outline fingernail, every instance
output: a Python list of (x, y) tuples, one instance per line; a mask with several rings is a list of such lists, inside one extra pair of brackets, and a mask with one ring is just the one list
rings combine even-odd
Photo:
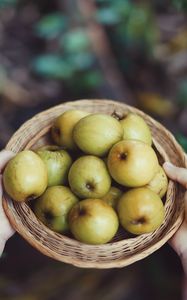
[(174, 165), (173, 164), (169, 162), (165, 162), (163, 165), (164, 168), (170, 169), (174, 167)]

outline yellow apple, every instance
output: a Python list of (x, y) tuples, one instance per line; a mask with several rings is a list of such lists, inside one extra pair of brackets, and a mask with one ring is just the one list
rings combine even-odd
[(42, 147), (36, 150), (37, 155), (38, 154), (45, 164), (47, 168), (48, 178), (48, 187), (51, 186), (62, 185), (67, 183), (68, 175), (69, 170), (72, 163), (72, 159), (70, 155), (69, 155), (67, 151), (60, 149), (60, 147), (52, 145), (47, 145), (49, 146)]
[(112, 146), (117, 142), (122, 139), (123, 130), (119, 122), (114, 118), (109, 115), (101, 114), (96, 113), (85, 117), (78, 122), (75, 126), (73, 132), (73, 137), (75, 142), (80, 149), (85, 153), (94, 155), (98, 156), (102, 156), (106, 155)]
[(74, 195), (68, 187), (62, 186), (53, 186), (48, 188), (47, 188), (43, 195), (40, 198), (36, 199), (35, 205), (34, 207), (34, 211), (37, 217), (48, 227), (52, 230), (58, 232), (63, 233), (67, 232), (69, 228), (68, 223), (68, 214), (71, 208), (78, 202), (78, 198)]
[(111, 184), (111, 178), (109, 174), (106, 166), (102, 159), (95, 156), (90, 155), (86, 155), (81, 157), (74, 162), (71, 167), (68, 176), (69, 184), (72, 190), (78, 197), (83, 198), (99, 198), (105, 195), (109, 191)]
[(158, 170), (159, 166), (157, 156), (155, 152), (152, 147), (148, 145), (143, 142), (135, 140), (123, 140), (114, 145), (109, 152), (108, 159), (107, 163), (109, 172), (114, 180), (120, 184), (129, 187), (139, 187), (147, 184), (154, 176)]
[(120, 123), (123, 129), (123, 139), (126, 140), (139, 140), (144, 142), (149, 145), (153, 144), (152, 143), (152, 138), (151, 131), (149, 127), (142, 117), (141, 117), (138, 115), (133, 113), (129, 113), (124, 119), (120, 120)]
[(74, 150), (77, 148), (74, 142), (73, 137), (73, 129), (76, 123), (82, 118), (88, 115), (89, 113), (85, 111), (83, 111), (72, 109), (74, 110), (70, 110), (66, 111), (62, 114), (55, 120), (53, 125), (51, 129), (52, 138), (56, 144), (70, 150)]
[(71, 210), (68, 217), (70, 230), (75, 238), (76, 239), (84, 243), (89, 244), (97, 245), (98, 244), (103, 244), (109, 242), (113, 238), (116, 233), (118, 229), (119, 223), (117, 215), (113, 208), (106, 203), (100, 199), (85, 199), (76, 204)]
[(40, 196), (44, 192), (47, 187), (48, 178), (47, 177), (47, 168), (42, 160), (37, 154), (29, 150), (25, 150), (20, 152), (9, 161), (4, 171), (3, 176), (3, 182), (5, 190), (12, 199), (16, 201), (22, 201), (31, 200)]
[(152, 232), (157, 229), (161, 225), (164, 220), (165, 209), (162, 201), (160, 197), (154, 192), (147, 188), (136, 188), (132, 189), (125, 193), (123, 195), (119, 200), (117, 208), (117, 211), (120, 223), (124, 229), (133, 234), (138, 235)]

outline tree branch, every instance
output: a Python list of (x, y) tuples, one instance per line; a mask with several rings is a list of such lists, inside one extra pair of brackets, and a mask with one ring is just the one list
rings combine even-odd
[(112, 52), (108, 38), (105, 31), (101, 25), (94, 20), (94, 16), (96, 12), (96, 6), (93, 0), (77, 0), (78, 7), (83, 17), (86, 24), (87, 31), (90, 38), (93, 50), (98, 60), (101, 67), (103, 73), (108, 84), (112, 89), (116, 99), (123, 100), (124, 102), (133, 104), (134, 102), (132, 94), (127, 85), (123, 77), (123, 76), (119, 70), (115, 57)]

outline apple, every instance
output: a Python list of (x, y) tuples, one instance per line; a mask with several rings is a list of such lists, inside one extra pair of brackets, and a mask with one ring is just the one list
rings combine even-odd
[(157, 193), (161, 198), (166, 194), (168, 186), (168, 180), (166, 174), (164, 170), (160, 165), (158, 171), (153, 178), (146, 186), (148, 188)]
[(123, 193), (119, 188), (112, 186), (108, 192), (107, 194), (106, 194), (102, 197), (100, 198), (104, 201), (115, 209), (116, 209), (119, 198), (121, 197)]
[(34, 207), (34, 211), (39, 220), (52, 230), (56, 232), (63, 233), (67, 232), (69, 230), (68, 221), (68, 214), (71, 208), (78, 202), (78, 198), (74, 195), (68, 187), (62, 186), (51, 186), (53, 187), (48, 187), (44, 193), (41, 197), (37, 199)]
[(134, 188), (123, 194), (118, 203), (117, 210), (118, 215), (120, 223), (124, 229), (133, 234), (138, 235), (152, 232), (157, 229), (161, 225), (164, 220), (165, 209), (162, 201), (160, 197), (154, 192), (147, 188), (143, 187), (141, 188)]
[(151, 146), (152, 142), (152, 138), (151, 131), (149, 127), (142, 117), (138, 115), (133, 113), (129, 113), (126, 117), (119, 121), (123, 129), (123, 139), (126, 140), (139, 140)]
[(75, 143), (74, 142), (72, 133), (75, 125), (80, 119), (88, 115), (89, 114), (88, 112), (79, 110), (72, 109), (67, 111), (66, 111), (58, 117), (56, 119), (51, 129), (52, 138), (56, 144), (70, 150), (74, 150), (77, 148)]
[(43, 147), (36, 150), (37, 155), (38, 154), (45, 164), (47, 168), (48, 176), (48, 186), (53, 186), (62, 184), (62, 185), (66, 183), (67, 181), (68, 176), (68, 172), (72, 163), (72, 159), (70, 155), (69, 155), (67, 151), (61, 149), (57, 146), (51, 145), (49, 145), (44, 148)]
[(75, 238), (76, 239), (84, 243), (89, 244), (97, 245), (98, 244), (103, 244), (109, 242), (113, 238), (116, 233), (118, 229), (119, 223), (117, 215), (113, 208), (106, 203), (100, 199), (86, 199), (81, 201), (72, 208), (70, 212), (68, 217), (70, 230)]
[(135, 140), (123, 140), (114, 145), (109, 152), (108, 159), (107, 163), (109, 172), (113, 179), (118, 183), (125, 186), (130, 187), (139, 187), (147, 184), (154, 176), (158, 170), (159, 166), (157, 156), (155, 152), (152, 147), (148, 145), (143, 142)]
[(48, 182), (47, 174), (47, 170), (45, 165), (41, 158), (37, 154), (30, 150), (23, 150), (14, 156), (8, 163), (5, 168), (3, 175), (3, 183), (5, 190), (10, 197), (14, 200), (19, 202), (34, 199), (40, 196), (44, 192), (47, 187), (47, 180)]
[(105, 195), (109, 191), (111, 184), (111, 179), (106, 166), (102, 159), (95, 156), (90, 155), (86, 155), (81, 157), (74, 162), (71, 167), (68, 176), (69, 184), (71, 189), (78, 197), (83, 198), (99, 198)]
[(94, 113), (96, 114), (89, 115), (81, 119), (75, 126), (73, 130), (73, 138), (78, 147), (85, 153), (95, 155), (101, 157), (107, 154), (109, 150), (114, 144), (122, 139), (123, 130), (119, 122), (111, 116), (109, 115)]

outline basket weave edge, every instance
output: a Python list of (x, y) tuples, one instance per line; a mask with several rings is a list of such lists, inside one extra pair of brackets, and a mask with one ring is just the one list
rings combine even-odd
[(3, 201), (3, 206), (11, 223), (15, 224), (14, 225), (14, 229), (32, 246), (40, 252), (51, 258), (57, 259), (58, 261), (68, 263), (73, 265), (77, 267), (86, 268), (106, 269), (113, 268), (121, 268), (129, 265), (144, 258), (145, 258), (163, 246), (173, 235), (179, 227), (181, 224), (183, 220), (183, 216), (182, 215), (176, 220), (175, 225), (166, 236), (159, 241), (155, 244), (144, 250), (143, 249), (141, 253), (134, 254), (133, 257), (126, 257), (124, 260), (123, 258), (117, 261), (106, 262), (87, 262), (89, 261), (80, 262), (80, 260), (74, 259), (67, 257), (68, 256), (62, 258), (62, 256), (57, 254), (58, 253), (53, 254), (53, 251), (49, 250), (45, 245), (42, 245), (42, 249), (41, 251), (41, 246), (37, 240), (33, 242), (32, 237), (28, 240), (28, 234), (25, 229), (24, 227), (19, 227), (12, 214), (9, 214), (9, 211), (7, 201)]

